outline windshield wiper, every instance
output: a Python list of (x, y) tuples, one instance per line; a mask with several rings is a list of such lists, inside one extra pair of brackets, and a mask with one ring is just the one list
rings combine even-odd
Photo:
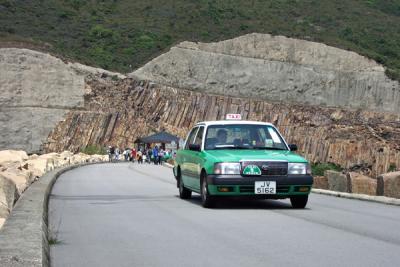
[(286, 149), (274, 147), (263, 147), (257, 146), (259, 147), (253, 147), (253, 149), (258, 149), (262, 150), (260, 149), (265, 150), (288, 150)]
[(243, 146), (226, 145), (225, 145), (218, 145), (213, 148), (214, 149), (251, 149), (251, 147)]

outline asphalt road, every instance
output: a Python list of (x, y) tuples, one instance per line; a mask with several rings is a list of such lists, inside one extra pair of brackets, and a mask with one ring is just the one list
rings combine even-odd
[(213, 209), (202, 208), (197, 193), (188, 201), (179, 199), (171, 169), (162, 166), (125, 164), (92, 165), (72, 170), (62, 175), (55, 184), (50, 198), (49, 215), (51, 235), (57, 244), (51, 246), (51, 266), (243, 266), (400, 266), (400, 207), (312, 194), (307, 209), (294, 211), (287, 200), (250, 201), (226, 200)]

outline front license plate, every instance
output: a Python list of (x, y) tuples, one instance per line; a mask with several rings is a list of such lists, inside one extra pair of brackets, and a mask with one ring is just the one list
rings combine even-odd
[(256, 181), (255, 184), (255, 194), (276, 194), (276, 181)]

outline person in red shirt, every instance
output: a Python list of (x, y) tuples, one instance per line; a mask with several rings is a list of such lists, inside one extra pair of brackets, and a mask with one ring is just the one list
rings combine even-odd
[(132, 148), (131, 153), (132, 162), (134, 162), (136, 158), (136, 149), (134, 148)]

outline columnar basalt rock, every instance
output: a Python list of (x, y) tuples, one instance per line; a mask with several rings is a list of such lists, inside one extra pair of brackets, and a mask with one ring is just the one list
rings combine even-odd
[(61, 151), (66, 149), (76, 151), (90, 144), (114, 145), (121, 147), (132, 146), (136, 138), (164, 129), (183, 138), (191, 127), (198, 121), (223, 119), (226, 113), (241, 113), (244, 119), (273, 122), (290, 142), (298, 144), (299, 151), (312, 162), (332, 162), (350, 170), (357, 171), (372, 176), (387, 172), (390, 165), (400, 166), (400, 115), (367, 111), (350, 111), (344, 109), (274, 103), (259, 100), (213, 95), (159, 85), (150, 82), (127, 79), (115, 82), (107, 80), (95, 79), (87, 82), (84, 110), (71, 111), (63, 122), (59, 123), (49, 136), (48, 141), (45, 145), (46, 151)]

